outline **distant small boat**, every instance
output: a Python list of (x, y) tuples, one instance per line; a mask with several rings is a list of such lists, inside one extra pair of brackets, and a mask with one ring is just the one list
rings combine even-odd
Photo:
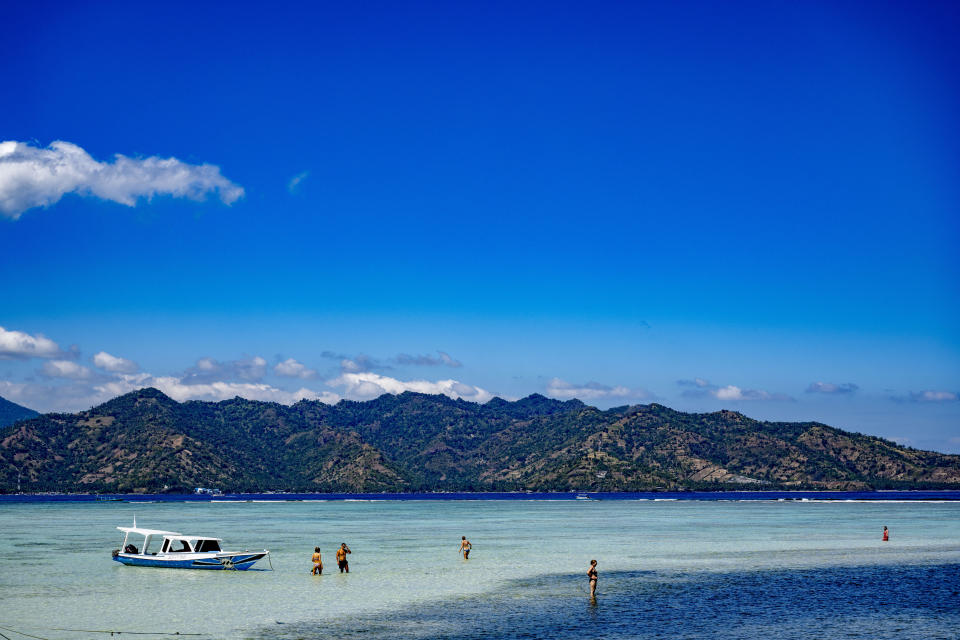
[(586, 494), (577, 494), (575, 498), (577, 500), (592, 500), (592, 498)]
[[(122, 548), (113, 550), (112, 555), (114, 560), (126, 565), (149, 567), (161, 567), (187, 569), (238, 570), (248, 570), (256, 561), (269, 556), (269, 550), (255, 551), (225, 551), (221, 549), (221, 538), (186, 535), (175, 532), (138, 528), (134, 519), (134, 527), (116, 527), (124, 533)], [(131, 534), (142, 537), (142, 545), (139, 549), (130, 540)], [(159, 551), (150, 551), (151, 545), (159, 541)]]

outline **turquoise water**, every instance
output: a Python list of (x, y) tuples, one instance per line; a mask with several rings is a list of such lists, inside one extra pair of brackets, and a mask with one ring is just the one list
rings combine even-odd
[[(93, 631), (196, 634), (209, 638), (332, 637), (557, 637), (822, 638), (830, 628), (848, 637), (893, 638), (956, 638), (960, 627), (960, 502), (434, 501), (322, 501), (318, 502), (82, 503), (0, 504), (0, 632), (13, 639), (20, 632), (46, 638), (110, 637)], [(223, 537), (225, 549), (270, 548), (273, 568), (263, 561), (249, 572), (211, 572), (124, 567), (109, 558), (122, 539), (115, 526), (130, 526), (135, 515), (139, 526)], [(599, 559), (598, 601), (589, 602), (585, 573), (590, 558)], [(342, 540), (352, 548), (349, 576), (337, 573), (333, 553)], [(325, 575), (310, 576), (312, 547), (322, 547)], [(475, 548), (467, 562), (456, 555), (461, 535), (467, 535)], [(890, 527), (891, 542), (880, 542), (882, 526)]]

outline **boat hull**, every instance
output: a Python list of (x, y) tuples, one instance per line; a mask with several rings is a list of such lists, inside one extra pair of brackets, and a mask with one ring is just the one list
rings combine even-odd
[(227, 554), (222, 553), (212, 554), (176, 554), (181, 557), (160, 556), (120, 553), (114, 556), (114, 560), (123, 564), (131, 566), (185, 569), (216, 570), (246, 570), (252, 567), (254, 563), (266, 556), (268, 552), (244, 552)]

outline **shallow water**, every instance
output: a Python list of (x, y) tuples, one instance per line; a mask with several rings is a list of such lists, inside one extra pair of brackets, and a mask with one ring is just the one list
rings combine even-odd
[[(430, 501), (319, 502), (67, 503), (0, 504), (0, 633), (20, 638), (9, 629), (46, 638), (110, 637), (93, 631), (189, 633), (211, 638), (452, 637), (824, 638), (956, 638), (960, 622), (960, 503), (549, 501)], [(135, 513), (139, 526), (224, 537), (226, 548), (270, 548), (273, 566), (259, 562), (260, 571), (214, 572), (126, 567), (109, 559), (122, 538), (115, 526), (130, 526)], [(590, 558), (598, 558), (600, 575), (597, 602), (589, 602), (585, 573)], [(351, 546), (350, 575), (337, 574), (333, 552), (342, 540)], [(310, 556), (315, 545), (324, 553), (325, 575), (310, 576)], [(467, 535), (475, 547), (468, 562), (456, 555), (461, 535)], [(891, 529), (891, 542), (879, 541), (884, 524)]]

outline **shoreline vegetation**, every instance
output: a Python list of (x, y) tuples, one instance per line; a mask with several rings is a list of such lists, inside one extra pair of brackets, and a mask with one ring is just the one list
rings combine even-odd
[(763, 422), (729, 410), (698, 414), (680, 412), (658, 404), (624, 406), (601, 410), (576, 400), (561, 402), (537, 394), (512, 402), (496, 398), (482, 405), (443, 396), (407, 392), (364, 402), (342, 401), (335, 405), (303, 400), (291, 406), (236, 398), (220, 402), (176, 402), (155, 388), (134, 391), (78, 414), (43, 414), (0, 429), (0, 494), (186, 494), (198, 487), (216, 487), (233, 493), (404, 494), (651, 493), (809, 491), (960, 490), (960, 456), (917, 450), (877, 437), (844, 431), (817, 422)]

